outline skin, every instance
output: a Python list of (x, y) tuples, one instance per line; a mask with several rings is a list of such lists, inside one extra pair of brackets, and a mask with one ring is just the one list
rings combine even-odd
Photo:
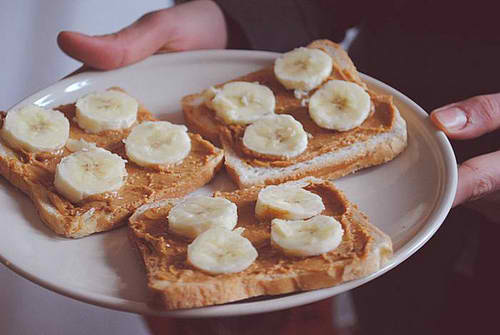
[[(90, 36), (76, 32), (63, 31), (58, 36), (59, 47), (69, 56), (82, 62), (84, 66), (104, 70), (119, 68), (139, 61), (155, 53), (202, 49), (218, 49), (225, 48), (227, 43), (227, 28), (222, 11), (214, 2), (206, 0), (197, 0), (170, 8), (148, 13), (129, 26), (115, 33), (101, 36)], [(495, 94), (478, 96), (433, 110), (430, 116), (433, 123), (451, 139), (467, 140), (498, 130), (500, 126), (500, 94)], [(485, 197), (491, 203), (491, 199), (499, 198), (495, 192), (500, 190), (500, 151), (475, 157), (461, 164), (458, 169), (459, 180), (457, 193), (453, 205), (455, 206)]]

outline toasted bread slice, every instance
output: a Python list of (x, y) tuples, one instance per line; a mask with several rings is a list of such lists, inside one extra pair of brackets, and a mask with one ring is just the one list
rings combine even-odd
[[(302, 100), (297, 98), (292, 90), (285, 89), (276, 78), (272, 67), (234, 79), (240, 81), (257, 82), (270, 88), (276, 97), (276, 112), (289, 114), (299, 121), (310, 135), (308, 146), (305, 152), (296, 157), (286, 160), (273, 160), (246, 151), (242, 143), (245, 126), (228, 125), (216, 118), (215, 113), (205, 105), (203, 93), (189, 95), (183, 98), (182, 103), (186, 123), (191, 130), (200, 134), (225, 150), (225, 166), (234, 181), (242, 188), (258, 185), (274, 184), (310, 176), (337, 178), (366, 167), (377, 165), (391, 160), (404, 150), (407, 144), (407, 136), (406, 123), (395, 106), (390, 96), (382, 96), (369, 91), (375, 111), (362, 125), (349, 131), (341, 132), (319, 128), (312, 120)], [(329, 79), (339, 79), (354, 82), (366, 88), (348, 55), (339, 45), (327, 40), (319, 40), (312, 43), (307, 47), (320, 49), (330, 55), (334, 64), (332, 73)]]
[(320, 195), (326, 207), (322, 214), (335, 217), (342, 225), (345, 232), (341, 243), (338, 248), (322, 255), (303, 258), (286, 256), (270, 244), (270, 223), (258, 222), (255, 216), (255, 205), (258, 194), (262, 187), (254, 187), (227, 193), (215, 193), (215, 196), (223, 197), (235, 203), (238, 208), (238, 227), (246, 228), (242, 235), (248, 239), (258, 251), (258, 257), (250, 267), (239, 273), (211, 275), (198, 270), (187, 263), (187, 248), (189, 241), (170, 232), (168, 228), (167, 216), (170, 209), (182, 199), (170, 199), (141, 206), (129, 220), (129, 236), (134, 246), (138, 249), (146, 269), (148, 286), (156, 293), (164, 308), (175, 309), (199, 307), (230, 302), (263, 295), (276, 295), (327, 287), (365, 276), (378, 270), (389, 260), (392, 254), (392, 244), (389, 237), (369, 222), (367, 217), (353, 204), (329, 181), (309, 177), (301, 180), (288, 182)]
[[(127, 181), (113, 198), (93, 198), (78, 204), (73, 204), (57, 193), (53, 183), (56, 166), (61, 158), (71, 153), (66, 147), (60, 154), (36, 153), (29, 153), (11, 149), (4, 141), (0, 139), (0, 172), (8, 181), (27, 194), (33, 202), (42, 221), (56, 233), (67, 237), (78, 238), (97, 232), (106, 231), (125, 223), (133, 211), (145, 203), (167, 198), (180, 197), (202, 186), (212, 179), (217, 170), (221, 167), (223, 159), (223, 151), (217, 148), (197, 134), (188, 133), (191, 139), (192, 149), (188, 157), (180, 163), (162, 172), (141, 167), (131, 162), (127, 162), (126, 167), (128, 174)], [(70, 138), (78, 140), (83, 139), (118, 154), (127, 160), (122, 140), (126, 138), (131, 128), (119, 131), (106, 131), (96, 134), (85, 133), (73, 119), (75, 115), (75, 104), (69, 104), (55, 108), (65, 114), (70, 122)], [(138, 122), (154, 119), (148, 110), (140, 105), (138, 113)], [(4, 112), (0, 117), (0, 128), (5, 116)]]

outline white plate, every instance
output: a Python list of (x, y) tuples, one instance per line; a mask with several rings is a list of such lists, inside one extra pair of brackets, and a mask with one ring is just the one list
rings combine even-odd
[[(423, 110), (401, 93), (370, 77), (362, 77), (376, 91), (392, 94), (399, 109), (408, 124), (409, 146), (399, 157), (385, 165), (367, 169), (336, 181), (339, 188), (368, 215), (373, 223), (390, 235), (393, 241), (395, 253), (391, 263), (372, 275), (331, 288), (254, 301), (173, 312), (158, 311), (148, 305), (150, 299), (141, 265), (130, 246), (124, 228), (76, 240), (58, 237), (41, 222), (28, 198), (1, 178), (0, 207), (3, 228), (0, 237), (0, 260), (17, 273), (42, 286), (59, 293), (89, 303), (114, 309), (144, 314), (167, 315), (185, 317), (225, 316), (258, 313), (293, 307), (326, 298), (353, 288), (373, 279), (399, 264), (415, 252), (435, 233), (450, 209), (457, 184), (457, 174), (454, 154), (444, 134), (434, 128)], [(136, 97), (159, 118), (175, 122), (183, 122), (179, 101), (182, 96), (271, 64), (277, 54), (265, 52), (239, 51), (200, 51), (155, 56), (135, 65), (115, 71), (83, 73), (61, 81), (24, 100), (21, 104), (34, 103), (44, 106), (54, 106), (75, 101), (81, 94), (114, 86), (120, 86)], [(233, 187), (225, 174), (221, 172), (213, 182), (201, 191), (207, 193), (217, 188), (229, 189)]]

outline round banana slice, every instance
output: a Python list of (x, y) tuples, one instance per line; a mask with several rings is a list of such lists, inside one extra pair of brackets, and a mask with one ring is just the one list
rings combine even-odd
[(321, 197), (318, 195), (297, 186), (278, 186), (272, 185), (264, 188), (259, 192), (256, 203), (255, 210), (256, 217), (261, 221), (267, 221), (274, 218), (290, 220), (304, 219), (309, 218), (321, 213), (325, 208)]
[(138, 103), (135, 99), (124, 93), (116, 90), (109, 90), (105, 91), (91, 93), (76, 100), (76, 121), (81, 128), (90, 133), (98, 133), (105, 130), (117, 130), (129, 128), (137, 120)]
[(169, 211), (168, 220), (169, 229), (175, 233), (192, 239), (196, 238), (199, 234), (213, 227), (218, 226), (231, 230), (237, 225), (237, 208), (235, 204), (225, 198), (204, 196), (195, 196), (187, 199), (176, 205)]
[(249, 240), (241, 236), (243, 229), (236, 229), (233, 231), (220, 227), (212, 227), (199, 235), (188, 247), (187, 252), (188, 263), (201, 270), (211, 274), (234, 273), (242, 271), (249, 267), (257, 258), (258, 253)]
[(166, 121), (146, 121), (134, 127), (124, 142), (127, 156), (132, 161), (141, 166), (150, 167), (165, 166), (181, 162), (190, 153), (191, 147), (191, 140), (187, 132), (187, 128), (182, 125), (176, 125)]
[(275, 61), (274, 70), (275, 75), (285, 88), (305, 91), (309, 91), (317, 87), (327, 79), (332, 72), (333, 64), (332, 58), (326, 53), (318, 49), (313, 49), (301, 47), (284, 54)]
[(371, 103), (369, 94), (360, 86), (351, 82), (339, 80), (330, 80), (314, 93), (309, 100), (309, 113), (314, 122), (320, 127), (340, 131), (346, 131), (359, 126), (369, 116)]
[(274, 113), (275, 105), (275, 97), (273, 92), (268, 87), (256, 83), (244, 82), (240, 82), (236, 81), (225, 84), (222, 89), (218, 90), (213, 99), (206, 104), (214, 109), (217, 117), (221, 119), (227, 124), (234, 124), (245, 125), (253, 122), (265, 115)]
[(68, 119), (59, 111), (39, 107), (35, 105), (29, 105), (21, 108), (9, 111), (6, 116), (0, 134), (11, 148), (24, 150), (30, 152), (51, 152), (62, 148), (65, 144), (69, 136), (69, 129), (70, 127)]
[(294, 119), (291, 115), (273, 115), (264, 117), (249, 125), (245, 130), (243, 138), (243, 145), (255, 153), (262, 154), (278, 158), (288, 158), (297, 156), (306, 150), (308, 142), (307, 134), (304, 130), (302, 124)]
[(118, 190), (124, 183), (126, 179), (127, 173), (125, 166), (125, 161), (119, 156), (101, 148), (97, 148), (86, 151), (78, 151), (63, 158), (56, 167), (54, 185), (58, 192), (74, 203), (78, 202), (90, 196), (108, 192), (113, 192)]
[(323, 254), (335, 249), (340, 245), (344, 232), (340, 223), (332, 217), (322, 215), (318, 215), (306, 220), (292, 220), (292, 221), (277, 219), (272, 220), (271, 229), (271, 238), (272, 244), (282, 250), (286, 255), (293, 256), (313, 256)]

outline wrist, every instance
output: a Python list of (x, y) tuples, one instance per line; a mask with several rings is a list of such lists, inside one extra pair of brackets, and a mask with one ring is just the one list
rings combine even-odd
[(231, 49), (250, 49), (250, 44), (249, 40), (241, 26), (225, 9), (224, 6), (213, 1), (219, 8), (223, 16), (225, 22), (226, 36), (226, 48)]

